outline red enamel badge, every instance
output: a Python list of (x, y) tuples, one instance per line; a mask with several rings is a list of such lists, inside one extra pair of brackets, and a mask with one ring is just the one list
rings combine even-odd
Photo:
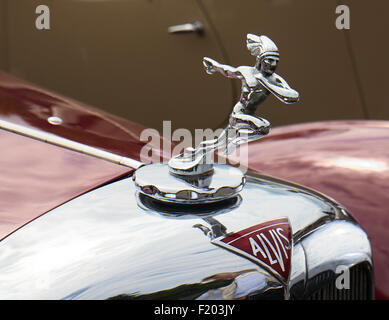
[(288, 280), (290, 272), (292, 248), (292, 233), (288, 218), (283, 218), (270, 221), (250, 227), (232, 234), (212, 240), (213, 243), (243, 256), (257, 263), (270, 271), (286, 284)]

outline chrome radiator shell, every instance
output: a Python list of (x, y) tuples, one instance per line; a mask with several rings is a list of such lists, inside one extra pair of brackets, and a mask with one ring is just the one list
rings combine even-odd
[[(280, 299), (307, 299), (326, 284), (315, 282), (316, 277), (324, 272), (334, 272), (339, 264), (351, 267), (360, 263), (366, 263), (372, 268), (370, 244), (365, 233), (342, 208), (332, 200), (305, 188), (264, 176), (248, 173), (246, 185), (236, 203), (222, 208), (190, 212), (169, 212), (168, 207), (163, 210), (145, 205), (138, 196), (129, 177), (94, 190), (62, 205), (28, 224), (0, 242), (0, 299), (243, 299), (275, 298)], [(232, 233), (252, 225), (282, 217), (288, 217), (293, 231), (294, 243), (290, 278), (287, 286), (282, 286), (272, 274), (251, 261), (212, 244), (205, 234), (193, 225), (200, 224), (206, 225), (205, 218), (210, 216), (217, 220)]]

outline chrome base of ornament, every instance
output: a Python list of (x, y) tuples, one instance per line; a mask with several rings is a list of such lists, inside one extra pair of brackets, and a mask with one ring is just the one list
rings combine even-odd
[(213, 170), (205, 174), (189, 176), (187, 175), (180, 175), (172, 173), (167, 163), (157, 163), (143, 166), (136, 170), (133, 176), (133, 180), (136, 188), (139, 192), (160, 201), (187, 204), (207, 203), (220, 201), (234, 197), (242, 190), (245, 183), (245, 175), (238, 169), (229, 165), (217, 164), (213, 164)]

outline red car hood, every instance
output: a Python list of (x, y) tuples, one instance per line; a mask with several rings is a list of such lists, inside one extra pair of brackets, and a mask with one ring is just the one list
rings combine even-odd
[(0, 240), (26, 223), (59, 205), (79, 195), (130, 172), (131, 169), (102, 160), (51, 145), (16, 134), (0, 130), (0, 149), (3, 150), (0, 160), (0, 195)]
[[(6, 131), (0, 129), (0, 149), (2, 153), (0, 160), (0, 240), (25, 224), (48, 211), (88, 191), (132, 172), (131, 168), (121, 166), (83, 154), (45, 143), (17, 134)], [(0, 72), (0, 119), (5, 121), (46, 132), (106, 151), (114, 153), (137, 160), (141, 149), (146, 143), (139, 140), (139, 135), (143, 127), (103, 112), (70, 99), (37, 87), (8, 75)], [(64, 121), (60, 126), (52, 125), (46, 120), (51, 116), (58, 116)]]
[(376, 297), (389, 299), (389, 247), (389, 125), (389, 121), (331, 121), (287, 126), (273, 129), (268, 137), (250, 144), (248, 150), (249, 168), (256, 171), (305, 186), (331, 197), (346, 208), (366, 231), (371, 241), (376, 275)]

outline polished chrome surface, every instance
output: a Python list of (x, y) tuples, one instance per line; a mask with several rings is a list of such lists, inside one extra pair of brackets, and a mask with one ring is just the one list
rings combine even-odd
[(209, 290), (197, 297), (196, 300), (225, 300), (248, 299), (258, 299), (259, 297), (264, 298), (270, 296), (270, 299), (275, 299), (279, 300), (284, 299), (286, 293), (282, 285), (267, 273), (260, 270), (246, 270), (243, 272), (239, 272), (234, 275), (233, 281), (229, 284), (223, 287)]
[[(361, 263), (366, 263), (372, 267), (373, 264), (370, 244), (366, 233), (357, 225), (344, 220), (339, 220), (322, 226), (309, 236), (304, 239), (301, 243), (304, 249), (307, 267), (306, 292), (307, 296), (317, 291), (324, 284), (317, 283), (316, 278), (323, 274), (335, 275), (339, 266), (343, 266), (349, 268)], [(374, 297), (373, 285), (371, 283), (369, 296)]]
[(279, 58), (278, 49), (274, 42), (264, 35), (258, 36), (248, 33), (246, 42), (247, 48), (256, 58), (256, 63), (253, 67), (247, 66), (232, 67), (232, 66), (221, 64), (211, 58), (205, 57), (203, 63), (208, 74), (213, 74), (218, 72), (227, 77), (240, 79), (242, 82), (242, 86), (240, 99), (234, 107), (229, 120), (229, 124), (218, 138), (202, 142), (196, 149), (192, 148), (188, 148), (181, 154), (172, 158), (169, 162), (170, 169), (173, 173), (185, 175), (192, 175), (201, 174), (212, 170), (213, 152), (217, 149), (222, 149), (225, 154), (231, 154), (238, 145), (259, 139), (268, 134), (271, 126), (269, 121), (255, 115), (258, 105), (265, 101), (268, 96), (272, 94), (281, 101), (287, 104), (297, 102), (299, 97), (298, 92), (291, 88), (284, 79), (275, 73)]
[(299, 242), (294, 244), (293, 251), (293, 259), (291, 265), (290, 278), (288, 286), (288, 293), (290, 298), (293, 299), (296, 297), (300, 297), (300, 298), (304, 296), (305, 287), (306, 283), (306, 275), (307, 271), (306, 266), (306, 259), (304, 250), (301, 242)]
[[(78, 152), (90, 155), (94, 157), (106, 160), (117, 164), (136, 169), (143, 165), (143, 163), (133, 159), (127, 157), (121, 156), (105, 151), (83, 144), (42, 131), (6, 121), (0, 119), (0, 128), (14, 133), (22, 135), (44, 142)], [(57, 119), (55, 124), (59, 124)]]
[[(223, 174), (213, 163), (213, 153), (218, 149), (222, 149), (226, 155), (231, 154), (238, 145), (259, 139), (268, 134), (270, 129), (270, 122), (255, 115), (257, 107), (271, 94), (275, 95), (278, 99), (285, 103), (293, 103), (298, 101), (299, 94), (288, 85), (285, 80), (275, 73), (279, 58), (278, 47), (267, 37), (247, 34), (247, 48), (256, 58), (256, 63), (254, 67), (245, 66), (235, 67), (221, 64), (210, 58), (206, 57), (202, 60), (208, 74), (212, 74), (218, 72), (227, 77), (240, 79), (242, 83), (242, 90), (240, 100), (235, 106), (230, 116), (229, 123), (218, 138), (201, 142), (197, 148), (187, 147), (183, 153), (170, 159), (167, 165), (153, 165), (149, 168), (144, 168), (134, 175), (134, 182), (140, 192), (160, 200), (169, 201), (198, 203), (206, 201), (212, 202), (230, 198), (242, 189), (244, 182), (243, 174), (238, 178), (239, 184), (236, 183), (235, 174)], [(155, 169), (159, 169), (164, 179), (159, 179)], [(216, 182), (216, 186), (210, 184)]]
[(168, 32), (172, 34), (183, 33), (195, 33), (202, 34), (204, 31), (204, 26), (200, 21), (196, 21), (192, 23), (187, 23), (168, 27)]
[(230, 198), (237, 195), (243, 188), (245, 181), (245, 177), (239, 169), (231, 166), (215, 164), (211, 174), (192, 177), (190, 176), (178, 177), (170, 173), (167, 163), (158, 163), (144, 166), (138, 169), (133, 176), (135, 187), (141, 192), (156, 199), (169, 202), (182, 203), (214, 202)]
[[(169, 206), (164, 212), (137, 205), (141, 200), (129, 177), (92, 191), (62, 205), (28, 224), (0, 242), (0, 299), (102, 299), (113, 298), (134, 299), (229, 298), (260, 298), (269, 290), (279, 288), (281, 284), (269, 273), (253, 262), (214, 245), (210, 241), (207, 230), (211, 230), (216, 235), (221, 232), (236, 232), (253, 225), (285, 216), (289, 218), (295, 239), (293, 252), (291, 277), (289, 287), (282, 287), (283, 293), (279, 298), (288, 298), (290, 293), (299, 292), (295, 284), (303, 282), (302, 290), (314, 274), (334, 265), (326, 262), (336, 256), (336, 262), (357, 262), (359, 258), (366, 260), (369, 255), (366, 235), (351, 221), (341, 221), (344, 217), (339, 207), (330, 200), (298, 187), (265, 177), (248, 175), (245, 188), (239, 194), (240, 200), (230, 207), (212, 209), (201, 215), (190, 204), (188, 211), (178, 210), (169, 213)], [(220, 230), (221, 224), (227, 230)]]
[(52, 116), (47, 119), (48, 123), (52, 124), (53, 125), (60, 125), (64, 122), (63, 121), (60, 117), (54, 116)]

